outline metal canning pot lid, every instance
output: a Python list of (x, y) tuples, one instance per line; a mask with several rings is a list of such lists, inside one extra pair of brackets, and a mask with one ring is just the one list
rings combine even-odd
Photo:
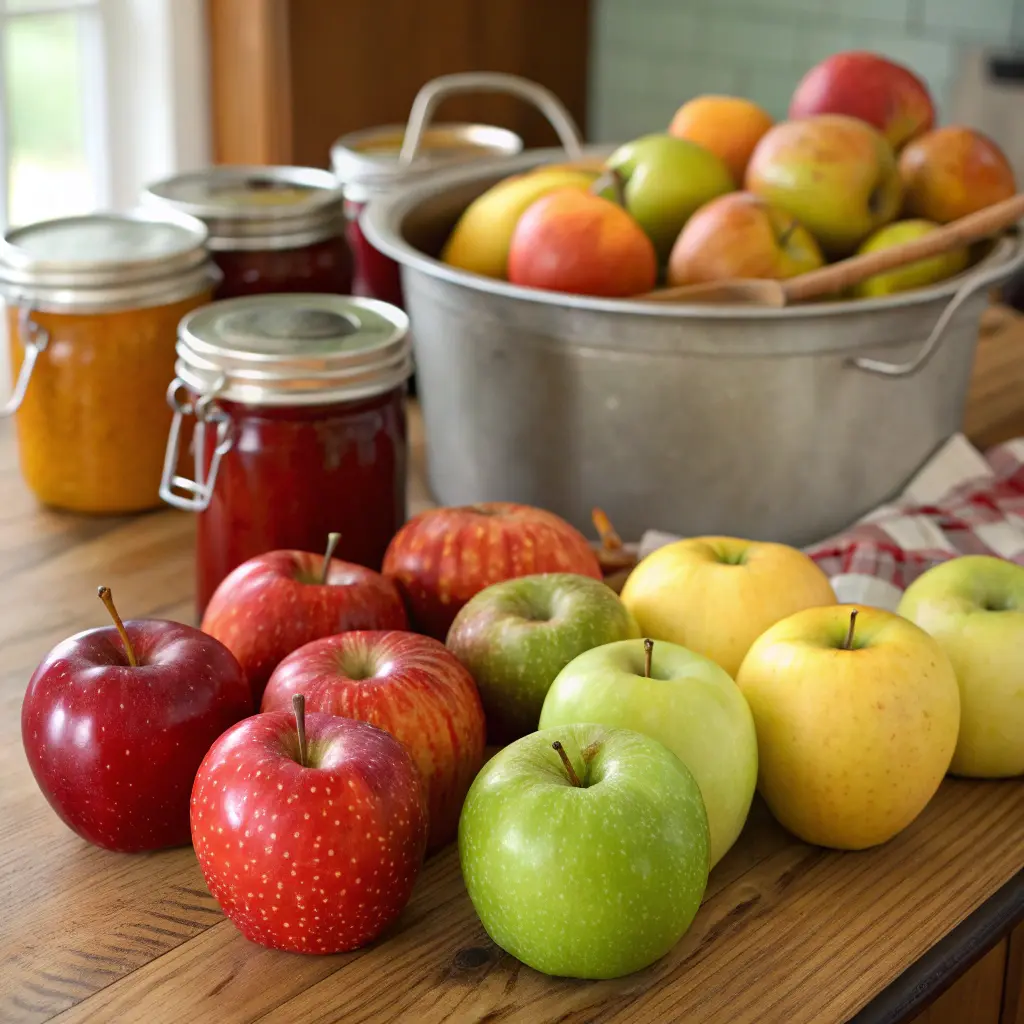
[(297, 248), (340, 235), (343, 223), (343, 198), (337, 179), (330, 171), (314, 168), (279, 166), (221, 166), (179, 175), (150, 185), (142, 196), (147, 205), (170, 208), (200, 219), (206, 224), (209, 232), (209, 248), (216, 250), (249, 250)]
[(413, 369), (407, 316), (398, 308), (376, 300), (324, 294), (303, 294), (250, 296), (214, 302), (187, 315), (180, 323), (176, 375), (195, 393), (255, 405), (315, 405), (367, 397), (385, 392), (405, 383)]
[(337, 140), (331, 151), (332, 167), (348, 198), (361, 202), (372, 193), (382, 191), (417, 180), (437, 169), (480, 159), (506, 157), (520, 153), (524, 147), (522, 138), (510, 130), (496, 126), (464, 123), (439, 123), (424, 130), (419, 153), (411, 164), (400, 164), (398, 158), (406, 130), (406, 125), (386, 125), (350, 133)]
[(45, 310), (68, 311), (96, 311), (157, 305), (176, 301), (210, 286), (216, 277), (206, 246), (207, 232), (202, 222), (187, 216), (139, 210), (125, 214), (99, 213), (44, 221), (8, 230), (0, 243), (0, 288), (8, 301)]

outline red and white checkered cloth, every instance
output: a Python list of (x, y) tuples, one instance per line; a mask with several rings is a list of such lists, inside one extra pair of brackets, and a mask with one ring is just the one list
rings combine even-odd
[[(961, 435), (955, 435), (918, 473), (898, 500), (874, 510), (842, 533), (805, 549), (828, 574), (841, 603), (858, 603), (895, 610), (903, 590), (929, 567), (963, 554), (992, 554), (1024, 565), (1024, 438), (1007, 442), (982, 455)], [(640, 556), (677, 538), (651, 530), (640, 542)]]

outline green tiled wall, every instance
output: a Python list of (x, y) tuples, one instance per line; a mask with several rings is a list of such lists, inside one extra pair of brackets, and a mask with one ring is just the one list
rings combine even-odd
[(855, 48), (872, 49), (909, 65), (928, 82), (941, 109), (951, 90), (961, 47), (982, 44), (1004, 46), (1013, 38), (1024, 44), (1024, 0), (595, 0), (592, 48), (590, 137), (596, 141), (619, 141), (647, 131), (662, 131), (676, 108), (689, 97), (708, 92), (725, 92), (754, 98), (776, 117), (784, 117), (792, 90), (806, 69), (833, 52)]

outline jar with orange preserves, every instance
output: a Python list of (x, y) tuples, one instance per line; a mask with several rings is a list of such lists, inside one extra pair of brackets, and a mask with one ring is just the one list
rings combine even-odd
[(168, 380), (173, 376), (178, 323), (185, 314), (210, 300), (219, 275), (206, 250), (205, 225), (192, 218), (139, 212), (125, 215), (101, 213), (42, 222), (8, 231), (0, 244), (0, 285), (6, 305), (6, 320), (14, 388), (0, 415), (15, 415), (21, 472), (36, 497), (47, 506), (84, 513), (129, 513), (161, 506), (159, 491), (165, 443), (172, 416), (164, 398)]

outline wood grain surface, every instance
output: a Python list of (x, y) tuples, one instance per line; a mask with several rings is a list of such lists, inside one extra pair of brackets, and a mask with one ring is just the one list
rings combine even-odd
[[(948, 780), (920, 818), (891, 844), (865, 853), (838, 854), (800, 844), (778, 827), (758, 803), (739, 842), (713, 873), (702, 911), (675, 951), (643, 973), (616, 982), (590, 983), (544, 978), (490, 944), (464, 892), (453, 847), (428, 860), (409, 905), (391, 932), (366, 950), (326, 958), (281, 954), (247, 943), (222, 915), (206, 889), (191, 848), (137, 856), (112, 854), (86, 845), (60, 823), (34, 785), (20, 744), (20, 703), (30, 673), (52, 644), (104, 620), (94, 593), (100, 583), (112, 586), (125, 617), (160, 616), (192, 621), (193, 522), (189, 514), (164, 511), (130, 519), (84, 519), (41, 510), (26, 491), (17, 472), (12, 425), (0, 422), (0, 819), (0, 1021), (7, 1024), (55, 1019), (65, 1022), (288, 1022), (597, 1021), (827, 1024), (845, 1020), (1024, 867), (1024, 786), (1017, 782), (976, 783)], [(413, 508), (427, 503), (417, 420)]]

